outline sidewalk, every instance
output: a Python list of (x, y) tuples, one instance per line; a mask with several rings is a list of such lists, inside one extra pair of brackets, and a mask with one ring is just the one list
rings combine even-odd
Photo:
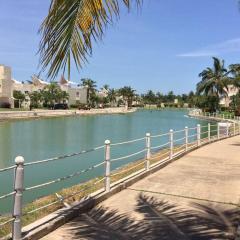
[(240, 189), (240, 136), (231, 138), (208, 145), (190, 153), (159, 171), (152, 175), (141, 180), (133, 185), (129, 188), (113, 196), (102, 203), (90, 212), (82, 215), (43, 238), (43, 240), (80, 239), (144, 239), (183, 240), (232, 239), (239, 219)]

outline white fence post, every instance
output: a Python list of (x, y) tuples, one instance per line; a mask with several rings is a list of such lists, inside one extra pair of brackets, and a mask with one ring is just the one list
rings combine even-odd
[(234, 121), (233, 126), (233, 135), (236, 135), (236, 123)]
[[(220, 126), (218, 122), (217, 125), (217, 139), (220, 139)], [(228, 128), (227, 127), (227, 129), (228, 129)]]
[(147, 133), (146, 136), (146, 152), (147, 150), (146, 155), (146, 157), (145, 170), (148, 171), (150, 167), (151, 150), (151, 137), (150, 133)]
[(110, 140), (106, 140), (105, 143), (105, 191), (108, 192), (110, 191), (110, 171), (111, 173), (110, 166), (110, 142), (111, 144)]
[(208, 123), (208, 140), (210, 143), (211, 139), (211, 123)]
[(200, 146), (201, 144), (201, 126), (199, 123), (197, 126), (197, 146)]
[(15, 192), (14, 197), (13, 218), (14, 218), (12, 229), (12, 239), (14, 240), (18, 240), (22, 239), (22, 230), (21, 232), (22, 224), (21, 220), (22, 212), (22, 202), (23, 194), (24, 174), (24, 158), (21, 156), (19, 156), (15, 158), (16, 167), (15, 171), (14, 188)]
[(188, 131), (189, 131), (187, 126), (186, 128), (185, 126), (185, 151), (188, 151)]
[(171, 129), (169, 133), (170, 150), (169, 157), (171, 160), (173, 157), (173, 130)]
[(226, 138), (227, 137), (229, 136), (229, 123), (227, 123)]

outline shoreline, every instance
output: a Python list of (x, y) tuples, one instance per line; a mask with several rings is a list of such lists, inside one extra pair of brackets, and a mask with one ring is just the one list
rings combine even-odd
[(135, 112), (138, 108), (134, 108), (126, 110), (123, 106), (119, 108), (110, 108), (100, 109), (80, 110), (42, 110), (22, 111), (6, 111), (0, 112), (0, 121), (9, 120), (19, 120), (30, 119), (49, 118), (55, 117), (74, 116), (89, 116), (94, 115), (115, 114), (126, 114)]

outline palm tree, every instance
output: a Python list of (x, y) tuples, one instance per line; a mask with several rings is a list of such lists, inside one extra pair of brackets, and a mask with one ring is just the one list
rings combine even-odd
[(48, 77), (55, 78), (62, 68), (64, 72), (67, 67), (68, 73), (68, 79), (70, 79), (71, 60), (73, 59), (78, 70), (87, 61), (87, 57), (92, 54), (92, 39), (97, 40), (101, 40), (104, 34), (106, 27), (119, 17), (120, 9), (120, 3), (123, 3), (129, 10), (133, 4), (139, 6), (142, 0), (67, 0), (69, 1), (61, 0), (51, 0), (51, 2), (48, 14), (41, 26), (40, 30), (42, 37), (39, 50), (40, 54), (40, 62), (43, 70), (48, 68)]
[(108, 84), (104, 84), (102, 88), (104, 91), (104, 88), (107, 92), (110, 88)]
[(87, 104), (91, 103), (91, 99), (93, 99), (96, 94), (95, 95), (96, 91), (96, 86), (97, 88), (96, 82), (88, 78), (84, 78), (80, 80), (82, 81), (81, 86), (87, 87)]
[(122, 96), (125, 101), (125, 105), (127, 109), (130, 105), (130, 107), (132, 106), (132, 102), (135, 94), (135, 90), (133, 89), (129, 86), (125, 86), (125, 87), (119, 89), (118, 91), (121, 96)]
[(233, 64), (229, 65), (229, 74), (230, 72), (232, 76), (231, 78), (231, 82), (236, 88), (240, 89), (240, 64)]
[(112, 107), (113, 105), (116, 101), (117, 94), (116, 90), (112, 88), (113, 89), (109, 89), (108, 92), (107, 98), (108, 98), (111, 105)]
[[(209, 68), (209, 67), (202, 71), (199, 75), (202, 79), (197, 85), (197, 94), (202, 94), (202, 93), (207, 96), (213, 96), (218, 99), (218, 103), (220, 97), (226, 95), (228, 90), (229, 79), (227, 70), (224, 66), (224, 61), (217, 58), (213, 57), (214, 65), (213, 63), (213, 68)], [(217, 108), (217, 106), (215, 106), (215, 111)]]

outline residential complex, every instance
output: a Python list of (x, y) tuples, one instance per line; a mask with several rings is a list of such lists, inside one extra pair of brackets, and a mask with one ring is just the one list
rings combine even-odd
[[(21, 107), (28, 108), (30, 104), (30, 100), (28, 94), (35, 91), (40, 91), (44, 89), (50, 83), (45, 81), (44, 81), (34, 75), (31, 80), (32, 81), (26, 82), (21, 82), (16, 80), (12, 78), (11, 68), (7, 66), (0, 65), (0, 107), (9, 103), (11, 107), (14, 107), (14, 103), (13, 92), (15, 90), (22, 92), (26, 95), (26, 100), (23, 102)], [(68, 104), (71, 105), (78, 103), (87, 104), (87, 87), (83, 87), (76, 83), (68, 81), (63, 76), (58, 83), (62, 91), (66, 91), (69, 95)]]

